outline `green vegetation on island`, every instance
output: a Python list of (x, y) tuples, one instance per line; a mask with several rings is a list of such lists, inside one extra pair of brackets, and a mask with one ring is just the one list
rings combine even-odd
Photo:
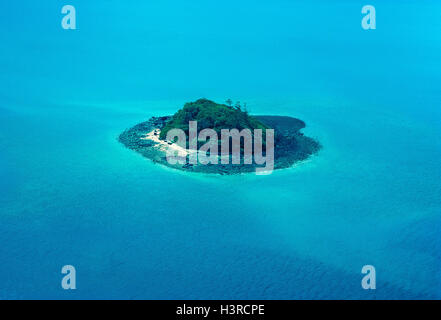
[(221, 129), (231, 129), (235, 128), (239, 130), (246, 129), (254, 130), (255, 129), (260, 129), (264, 130), (268, 128), (267, 126), (253, 116), (249, 116), (247, 110), (243, 110), (239, 102), (234, 106), (216, 103), (207, 99), (199, 99), (198, 101), (186, 103), (183, 108), (174, 114), (161, 131), (160, 135), (160, 139), (165, 139), (169, 130), (174, 129), (182, 129), (188, 136), (189, 130), (189, 121), (197, 121), (199, 130), (209, 128), (214, 130), (219, 134)]

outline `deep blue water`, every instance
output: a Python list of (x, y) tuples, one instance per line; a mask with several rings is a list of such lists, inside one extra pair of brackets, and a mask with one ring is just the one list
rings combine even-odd
[[(0, 2), (0, 298), (73, 298), (220, 299), (441, 298), (441, 107), (441, 4), (437, 1), (376, 1), (377, 30), (365, 31), (360, 26), (362, 1), (155, 1), (26, 1)], [(116, 139), (121, 131), (154, 115), (170, 115), (184, 103), (203, 97), (222, 102), (228, 98), (247, 102), (252, 113), (290, 115), (306, 121), (305, 133), (318, 139), (324, 148), (309, 161), (268, 176), (247, 175), (228, 177), (192, 175), (163, 168), (124, 148)], [(61, 266), (69, 264), (77, 267), (77, 291), (66, 291), (61, 289)], [(77, 9), (77, 31), (61, 29), (61, 6), (72, 3)], [(361, 288), (361, 267), (367, 264), (376, 266), (377, 290), (368, 292)]]

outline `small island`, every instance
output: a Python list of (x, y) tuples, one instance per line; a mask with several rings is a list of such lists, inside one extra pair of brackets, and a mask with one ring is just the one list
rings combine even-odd
[[(183, 108), (171, 116), (153, 117), (147, 121), (138, 124), (120, 134), (119, 141), (128, 148), (133, 150), (156, 163), (180, 170), (194, 172), (228, 175), (251, 172), (259, 172), (264, 165), (265, 158), (272, 161), (271, 169), (279, 169), (288, 168), (318, 152), (321, 147), (318, 141), (304, 135), (301, 131), (306, 125), (303, 121), (292, 117), (271, 115), (265, 116), (253, 116), (248, 114), (246, 105), (242, 106), (238, 103), (233, 106), (231, 100), (227, 100), (226, 104), (219, 104), (207, 99), (200, 99), (194, 102), (186, 103)], [(169, 154), (176, 154), (177, 161), (170, 161)], [(234, 133), (240, 146), (234, 147)], [(254, 152), (251, 156), (247, 156), (250, 150)], [(220, 141), (215, 138), (222, 137)]]

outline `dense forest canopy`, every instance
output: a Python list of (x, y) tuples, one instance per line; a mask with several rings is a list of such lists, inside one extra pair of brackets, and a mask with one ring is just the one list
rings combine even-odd
[(186, 103), (183, 108), (173, 115), (173, 117), (169, 120), (161, 131), (160, 139), (165, 139), (169, 130), (174, 129), (182, 129), (188, 136), (189, 130), (189, 121), (198, 121), (198, 130), (209, 128), (213, 129), (219, 134), (222, 129), (236, 129), (241, 130), (246, 128), (251, 130), (258, 129), (267, 129), (267, 127), (260, 121), (252, 116), (250, 116), (246, 110), (242, 110), (240, 105), (232, 106), (231, 105), (219, 104), (207, 99), (199, 99), (198, 101)]

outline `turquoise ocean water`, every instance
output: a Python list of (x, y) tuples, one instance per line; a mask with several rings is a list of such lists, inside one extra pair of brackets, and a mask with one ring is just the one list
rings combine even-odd
[[(18, 1), (0, 3), (0, 298), (78, 299), (82, 298), (167, 299), (352, 299), (441, 298), (441, 37), (441, 4), (437, 1), (375, 1), (378, 29), (365, 32), (360, 25), (362, 1), (125, 1)], [(304, 133), (316, 138), (324, 145), (319, 154), (293, 168), (264, 176), (246, 175), (230, 177), (192, 175), (163, 168), (124, 148), (116, 139), (121, 131), (152, 116), (171, 114), (185, 103), (203, 97), (222, 102), (228, 98), (247, 102), (252, 113), (296, 116), (308, 123)], [(61, 289), (61, 266), (69, 264), (77, 267), (77, 291), (66, 291)], [(61, 7), (67, 3), (77, 7), (77, 31), (61, 29)], [(377, 289), (369, 292), (361, 289), (362, 265), (374, 265), (377, 273)]]

